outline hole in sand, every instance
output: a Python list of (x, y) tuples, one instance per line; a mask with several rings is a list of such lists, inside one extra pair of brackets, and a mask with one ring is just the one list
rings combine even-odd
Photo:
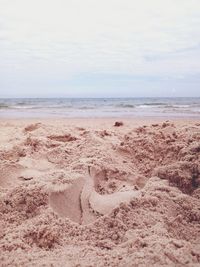
[(66, 217), (77, 223), (81, 223), (81, 218), (82, 214), (80, 198), (84, 183), (84, 179), (79, 178), (81, 179), (77, 179), (72, 183), (74, 184), (69, 185), (68, 188), (63, 191), (59, 191), (51, 192), (49, 197), (49, 201), (50, 205), (56, 213), (63, 217)]
[(95, 176), (95, 171), (89, 171), (89, 174), (84, 178), (74, 180), (72, 184), (68, 186), (68, 188), (63, 191), (50, 192), (49, 201), (50, 205), (56, 213), (63, 217), (66, 217), (75, 222), (81, 224), (87, 224), (91, 223), (96, 220), (99, 216), (108, 214), (122, 202), (128, 202), (141, 193), (136, 190), (119, 191), (111, 194), (100, 195), (95, 189), (97, 185), (99, 176)]

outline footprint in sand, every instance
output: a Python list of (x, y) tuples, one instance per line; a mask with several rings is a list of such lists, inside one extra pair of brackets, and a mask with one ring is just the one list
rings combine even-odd
[(125, 191), (121, 191), (110, 194), (105, 195), (101, 195), (96, 192), (95, 188), (97, 185), (98, 181), (95, 174), (91, 174), (90, 168), (87, 178), (80, 178), (75, 180), (68, 188), (61, 192), (51, 192), (49, 197), (49, 201), (50, 205), (56, 213), (63, 217), (66, 217), (77, 223), (82, 224), (87, 224), (91, 223), (96, 220), (99, 216), (108, 214), (116, 207), (123, 202), (129, 202), (133, 198), (139, 195), (141, 192), (132, 190)]

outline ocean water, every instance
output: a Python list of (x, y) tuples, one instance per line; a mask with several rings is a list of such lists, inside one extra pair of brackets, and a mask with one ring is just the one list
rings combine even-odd
[(189, 117), (200, 118), (200, 97), (198, 98), (97, 98), (26, 98), (0, 99), (0, 117), (5, 118), (5, 117), (24, 118), (31, 117), (29, 118), (48, 117), (132, 117), (145, 116), (168, 117)]

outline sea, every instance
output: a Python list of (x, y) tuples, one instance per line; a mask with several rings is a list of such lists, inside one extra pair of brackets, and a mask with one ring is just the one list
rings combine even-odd
[(67, 117), (75, 118), (102, 117), (165, 117), (189, 117), (200, 118), (200, 97), (192, 98), (193, 97), (165, 98), (146, 98), (139, 97), (141, 98), (0, 98), (0, 118), (25, 118), (60, 117), (64, 118)]

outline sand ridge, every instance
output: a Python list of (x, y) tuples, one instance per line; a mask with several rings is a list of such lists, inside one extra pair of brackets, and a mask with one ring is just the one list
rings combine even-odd
[(117, 128), (114, 119), (90, 121), (86, 120), (53, 121), (49, 120), (0, 122), (2, 137), (0, 144), (0, 228), (0, 266), (165, 266), (200, 266), (200, 260), (200, 188), (200, 123), (193, 121), (137, 121), (125, 119)]

